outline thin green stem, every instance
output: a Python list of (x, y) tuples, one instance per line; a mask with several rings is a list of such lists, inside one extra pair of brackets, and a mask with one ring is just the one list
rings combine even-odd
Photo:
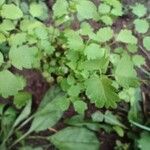
[(138, 123), (132, 120), (130, 120), (131, 124), (132, 124), (140, 128), (150, 132), (150, 127), (145, 126)]

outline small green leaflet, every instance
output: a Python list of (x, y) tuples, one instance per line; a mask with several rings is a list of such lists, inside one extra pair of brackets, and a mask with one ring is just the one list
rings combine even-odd
[(89, 19), (93, 19), (97, 20), (99, 17), (98, 12), (97, 14), (97, 9), (93, 2), (85, 0), (80, 0), (82, 1), (78, 1), (77, 8), (77, 15), (79, 19), (80, 20)]
[(97, 44), (93, 43), (89, 45), (85, 48), (84, 53), (87, 57), (88, 60), (96, 59), (100, 59), (101, 58), (105, 55), (105, 51), (107, 51), (103, 48), (99, 48), (101, 47)]
[(140, 67), (146, 63), (145, 58), (143, 56), (139, 55), (134, 55), (132, 58), (132, 60), (135, 66)]
[(113, 30), (109, 27), (103, 27), (105, 28), (100, 28), (96, 34), (96, 36), (95, 40), (101, 42), (106, 42), (110, 40), (111, 38), (112, 40), (113, 34)]
[(37, 52), (38, 54), (38, 49), (35, 47), (28, 47), (26, 44), (25, 46), (21, 46), (17, 48), (18, 47), (11, 47), (9, 54), (9, 57), (13, 66), (21, 70), (24, 68), (25, 68), (29, 69), (33, 67), (34, 61), (35, 63)]
[(99, 150), (100, 144), (98, 140), (93, 132), (85, 128), (72, 127), (68, 127), (64, 129), (55, 134), (50, 137), (50, 141), (60, 150)]
[(24, 82), (23, 78), (20, 77), (13, 74), (9, 71), (8, 70), (4, 70), (0, 72), (0, 93), (4, 98), (8, 98), (6, 97), (11, 96), (17, 94), (18, 92), (19, 91), (23, 89), (25, 85), (25, 80)]
[(41, 17), (43, 14), (44, 10), (43, 6), (39, 3), (34, 3), (34, 2), (30, 4), (30, 6), (29, 10), (30, 14), (34, 17)]
[(111, 17), (107, 15), (103, 15), (100, 19), (104, 24), (108, 25), (112, 25), (113, 23), (113, 21)]
[(14, 47), (20, 46), (27, 41), (27, 37), (26, 33), (15, 33), (17, 34), (12, 34), (9, 39), (8, 41), (10, 46), (16, 46)]
[(134, 35), (133, 36), (131, 31), (126, 29), (122, 29), (119, 33), (116, 40), (124, 43), (131, 44), (137, 44), (137, 39)]
[(93, 122), (103, 122), (104, 118), (104, 114), (102, 112), (98, 111), (97, 111), (93, 113), (91, 117), (92, 117)]
[(146, 16), (147, 10), (146, 8), (143, 4), (137, 3), (133, 6), (131, 6), (132, 12), (133, 14), (139, 17), (143, 17), (145, 14)]
[(123, 14), (122, 9), (122, 5), (120, 1), (116, 0), (102, 0), (102, 2), (103, 2), (111, 6), (112, 6), (111, 14), (115, 16), (121, 16)]
[(5, 31), (10, 31), (14, 29), (15, 29), (15, 24), (12, 20), (6, 19), (4, 20), (3, 21), (0, 25), (0, 31), (7, 32)]
[(71, 85), (69, 89), (68, 87), (67, 93), (68, 91), (68, 95), (74, 97), (78, 97), (78, 96), (80, 93), (81, 89), (81, 85), (79, 84), (75, 85)]
[(104, 3), (100, 4), (98, 8), (98, 12), (101, 14), (106, 14), (110, 13), (111, 7), (108, 5)]
[(118, 120), (117, 116), (113, 114), (109, 111), (106, 111), (104, 117), (105, 122), (111, 125), (123, 127), (121, 128), (125, 128), (125, 126)]
[(34, 31), (36, 36), (37, 36), (37, 38), (41, 40), (45, 40), (48, 39), (48, 33), (45, 27), (43, 26), (38, 26), (40, 27), (36, 27)]
[(138, 50), (138, 46), (135, 44), (128, 44), (127, 47), (128, 51), (132, 53), (136, 53)]
[(87, 105), (84, 101), (78, 100), (73, 103), (76, 113), (77, 111), (79, 114), (83, 114), (83, 116), (86, 109), (87, 109)]
[(115, 8), (121, 8), (122, 6), (122, 5), (119, 0), (102, 0), (102, 2), (104, 2), (111, 6), (113, 6)]
[(118, 83), (122, 86), (126, 88), (132, 87), (136, 87), (138, 84), (137, 74), (134, 68), (133, 64), (129, 55), (125, 54), (124, 54), (120, 61), (119, 61), (117, 66), (116, 69), (115, 73), (115, 77)]
[(21, 9), (13, 4), (4, 4), (2, 7), (1, 11), (0, 12), (2, 17), (5, 18), (14, 20), (19, 19), (23, 17), (23, 13), (22, 13)]
[(144, 37), (143, 41), (143, 45), (146, 49), (146, 50), (150, 51), (150, 36), (145, 36), (147, 37)]
[(68, 14), (68, 2), (65, 0), (56, 0), (56, 2), (53, 7), (53, 9), (54, 17), (58, 18), (63, 16), (64, 15)]
[(65, 32), (65, 36), (67, 39), (67, 41), (68, 47), (71, 49), (69, 50), (80, 51), (82, 50), (84, 46), (83, 41), (79, 34), (77, 34), (79, 33), (72, 30), (70, 30)]
[(106, 108), (110, 107), (115, 108), (117, 106), (116, 103), (119, 99), (118, 94), (117, 96), (116, 90), (112, 85), (112, 83), (110, 79), (109, 79), (105, 76), (100, 77), (96, 75), (91, 76), (89, 79), (88, 78), (85, 82), (86, 91), (86, 95), (90, 98), (91, 102), (96, 104), (96, 106), (101, 108), (105, 106)]
[(32, 97), (30, 93), (26, 92), (18, 92), (14, 97), (14, 101), (13, 102), (18, 109), (22, 108), (24, 106), (29, 102), (27, 101), (31, 101), (32, 99)]
[(134, 22), (135, 26), (135, 30), (139, 33), (146, 33), (147, 32), (149, 28), (149, 24), (147, 20), (143, 19), (136, 19)]

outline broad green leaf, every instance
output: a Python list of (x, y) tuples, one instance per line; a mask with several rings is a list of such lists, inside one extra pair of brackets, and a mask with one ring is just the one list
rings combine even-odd
[(136, 19), (134, 22), (135, 26), (135, 30), (139, 33), (146, 33), (147, 32), (149, 28), (149, 24), (147, 20), (143, 19)]
[(146, 50), (150, 51), (150, 36), (146, 36), (145, 38), (144, 36), (143, 43), (144, 48), (146, 48)]
[(53, 9), (54, 17), (58, 18), (63, 16), (64, 15), (68, 14), (68, 4), (67, 0), (56, 0), (55, 4), (53, 5)]
[(79, 113), (80, 114), (84, 114), (85, 110), (87, 109), (87, 105), (84, 101), (78, 100), (74, 102), (73, 105), (75, 109), (75, 111)]
[(80, 51), (82, 50), (84, 46), (83, 41), (79, 34), (76, 32), (72, 30), (67, 31), (65, 32), (65, 36), (67, 39), (67, 41), (68, 47), (71, 49), (69, 50)]
[(65, 111), (69, 108), (70, 104), (70, 100), (64, 96), (63, 96), (60, 101), (57, 102), (56, 107), (58, 107), (61, 111)]
[(133, 35), (131, 31), (126, 29), (122, 29), (119, 33), (116, 40), (120, 42), (126, 43), (129, 44), (137, 44), (137, 38)]
[(29, 116), (31, 112), (31, 106), (32, 102), (30, 99), (28, 102), (18, 117), (15, 121), (14, 125), (13, 123), (13, 128), (15, 128), (18, 124), (19, 126), (20, 121), (21, 122)]
[(77, 8), (77, 15), (79, 19), (80, 20), (89, 19), (93, 19), (97, 20), (99, 16), (98, 17), (97, 9), (93, 2), (85, 0), (81, 0), (83, 1), (78, 1)]
[(56, 96), (57, 95), (61, 93), (61, 91), (60, 87), (59, 87), (55, 85), (53, 86), (51, 86), (51, 87), (46, 93), (44, 96), (44, 97), (41, 102), (39, 106), (37, 111), (40, 111), (46, 107), (48, 103), (49, 104)]
[(3, 64), (4, 60), (3, 54), (0, 52), (0, 66)]
[(138, 141), (138, 146), (140, 149), (141, 150), (149, 150), (150, 144), (149, 140), (150, 142), (150, 134), (147, 132), (143, 132), (141, 135), (140, 139)]
[(146, 16), (147, 10), (146, 8), (143, 4), (137, 3), (133, 6), (131, 6), (132, 12), (133, 14), (139, 17), (143, 17), (145, 14)]
[(132, 60), (135, 66), (136, 65), (138, 67), (140, 67), (146, 63), (145, 58), (143, 56), (139, 55), (134, 55), (132, 58)]
[(113, 30), (109, 27), (103, 27), (105, 28), (100, 28), (97, 33), (96, 35), (96, 39), (94, 40), (101, 42), (106, 42), (110, 40), (111, 38), (112, 40), (113, 34)]
[(29, 100), (30, 102), (32, 99), (31, 94), (27, 92), (18, 92), (14, 97), (14, 101), (13, 102), (17, 108), (21, 108), (27, 104)]
[(136, 87), (138, 84), (137, 74), (134, 68), (134, 66), (131, 60), (130, 56), (129, 56), (126, 54), (124, 54), (120, 61), (119, 61), (117, 66), (116, 69), (115, 73), (115, 77), (118, 83), (122, 86), (126, 88), (132, 87)]
[(50, 137), (50, 141), (60, 150), (99, 150), (99, 148), (100, 144), (98, 140), (93, 132), (85, 128), (72, 127), (68, 127), (64, 129), (55, 134)]
[(89, 79), (88, 78), (85, 82), (86, 90), (86, 95), (90, 98), (91, 102), (96, 104), (97, 107), (103, 107), (105, 106), (106, 108), (111, 107), (113, 108), (117, 106), (116, 103), (119, 99), (118, 94), (117, 96), (116, 90), (112, 85), (112, 83), (110, 79), (109, 79), (105, 76), (100, 77), (96, 75), (91, 76)]
[[(40, 105), (38, 111), (33, 115), (35, 116), (33, 121), (32, 122), (31, 126), (28, 132), (30, 133), (34, 131), (36, 131), (36, 132), (45, 130), (55, 125), (59, 120), (62, 117), (64, 110), (65, 112), (64, 108), (67, 109), (68, 109), (68, 102), (67, 104), (67, 108), (66, 105), (64, 106), (60, 105), (65, 102), (63, 101), (66, 99), (67, 99), (63, 92), (61, 92), (58, 88), (54, 88), (54, 89), (49, 90), (45, 97)], [(51, 92), (53, 91), (54, 93)]]
[(104, 118), (105, 122), (111, 125), (115, 126), (119, 126), (124, 128), (125, 126), (118, 120), (117, 116), (113, 115), (110, 111), (106, 111), (105, 116), (104, 114)]
[(17, 48), (18, 47), (11, 47), (9, 54), (10, 62), (11, 60), (12, 65), (18, 69), (23, 70), (21, 69), (26, 68), (28, 69), (32, 68), (34, 63), (36, 59), (36, 57), (38, 50), (36, 47), (29, 47), (25, 45), (26, 46), (21, 46)]
[(23, 14), (20, 8), (13, 4), (4, 4), (2, 7), (1, 12), (0, 10), (1, 14), (1, 15), (3, 18), (10, 19), (14, 20), (19, 19), (23, 17)]
[(16, 94), (17, 94), (17, 92), (23, 89), (25, 85), (24, 80), (20, 77), (13, 74), (9, 71), (8, 70), (4, 70), (0, 72), (0, 94), (5, 98), (9, 97), (7, 96), (12, 96)]
[(66, 120), (65, 123), (72, 126), (81, 127), (85, 127), (93, 131), (99, 131), (99, 130), (101, 127), (99, 123), (92, 122), (91, 120), (85, 120), (83, 115), (81, 113), (80, 115), (76, 115), (72, 117), (71, 118)]
[(92, 44), (89, 45), (85, 48), (84, 53), (87, 57), (88, 60), (97, 59), (101, 59), (105, 54), (106, 50), (103, 48), (99, 48), (101, 47), (97, 44), (92, 43)]

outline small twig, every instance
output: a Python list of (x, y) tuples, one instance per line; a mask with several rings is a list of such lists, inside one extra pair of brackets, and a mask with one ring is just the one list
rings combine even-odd
[(38, 139), (47, 140), (47, 137), (39, 136), (29, 136), (28, 139)]
[(52, 128), (48, 128), (49, 131), (52, 131), (56, 133), (57, 132), (58, 132), (56, 129)]
[(150, 56), (148, 52), (147, 53), (141, 45), (139, 47), (142, 51), (147, 57), (150, 61)]

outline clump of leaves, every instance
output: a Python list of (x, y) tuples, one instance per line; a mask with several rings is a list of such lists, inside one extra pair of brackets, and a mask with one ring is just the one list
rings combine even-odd
[[(34, 1), (30, 2), (22, 1), (13, 1), (9, 0), (0, 2), (0, 16), (3, 20), (0, 24), (0, 90), (0, 95), (5, 98), (12, 97), (15, 105), (18, 109), (25, 107), (19, 117), (15, 122), (12, 129), (2, 141), (2, 146), (5, 147), (8, 139), (13, 134), (13, 130), (24, 120), (27, 118), (31, 110), (31, 95), (24, 90), (26, 83), (25, 79), (12, 71), (12, 66), (18, 70), (29, 69), (35, 69), (39, 70), (50, 84), (57, 84), (60, 88), (58, 93), (52, 90), (56, 95), (54, 96), (52, 92), (43, 100), (36, 113), (27, 119), (27, 122), (33, 119), (31, 126), (27, 132), (16, 140), (12, 145), (13, 146), (34, 131), (37, 132), (45, 130), (50, 127), (53, 127), (62, 116), (63, 112), (67, 110), (70, 104), (79, 115), (84, 116), (89, 103), (95, 105), (97, 109), (103, 108), (108, 109), (116, 109), (119, 103), (124, 101), (128, 103), (131, 107), (128, 118), (131, 123), (135, 125), (139, 120), (137, 114), (140, 110), (138, 106), (139, 101), (137, 101), (137, 89), (139, 89), (141, 81), (137, 74), (136, 69), (139, 69), (148, 75), (150, 74), (144, 68), (146, 65), (145, 59), (139, 53), (140, 49), (146, 53), (150, 50), (150, 44), (148, 11), (144, 5), (137, 3), (129, 8), (133, 15), (132, 25), (133, 30), (126, 24), (118, 31), (113, 28), (113, 23), (117, 22), (120, 16), (124, 16), (123, 5), (120, 0), (102, 0), (100, 4), (95, 5), (93, 1), (87, 0), (56, 0), (51, 11), (43, 1)], [(58, 149), (62, 150), (87, 149), (99, 150), (99, 143), (93, 131), (82, 126), (78, 127), (68, 127), (48, 138)], [(113, 130), (123, 137), (126, 128), (113, 113), (107, 111), (104, 113), (94, 113), (91, 117), (96, 124), (102, 123), (111, 125)], [(94, 29), (91, 24), (91, 20), (100, 24), (99, 29)], [(72, 26), (74, 21), (79, 22), (79, 27), (75, 30)], [(51, 24), (46, 24), (49, 20), (53, 20)], [(97, 128), (106, 130), (101, 125)], [(90, 124), (85, 123), (87, 128)], [(68, 139), (71, 134), (73, 136)]]

